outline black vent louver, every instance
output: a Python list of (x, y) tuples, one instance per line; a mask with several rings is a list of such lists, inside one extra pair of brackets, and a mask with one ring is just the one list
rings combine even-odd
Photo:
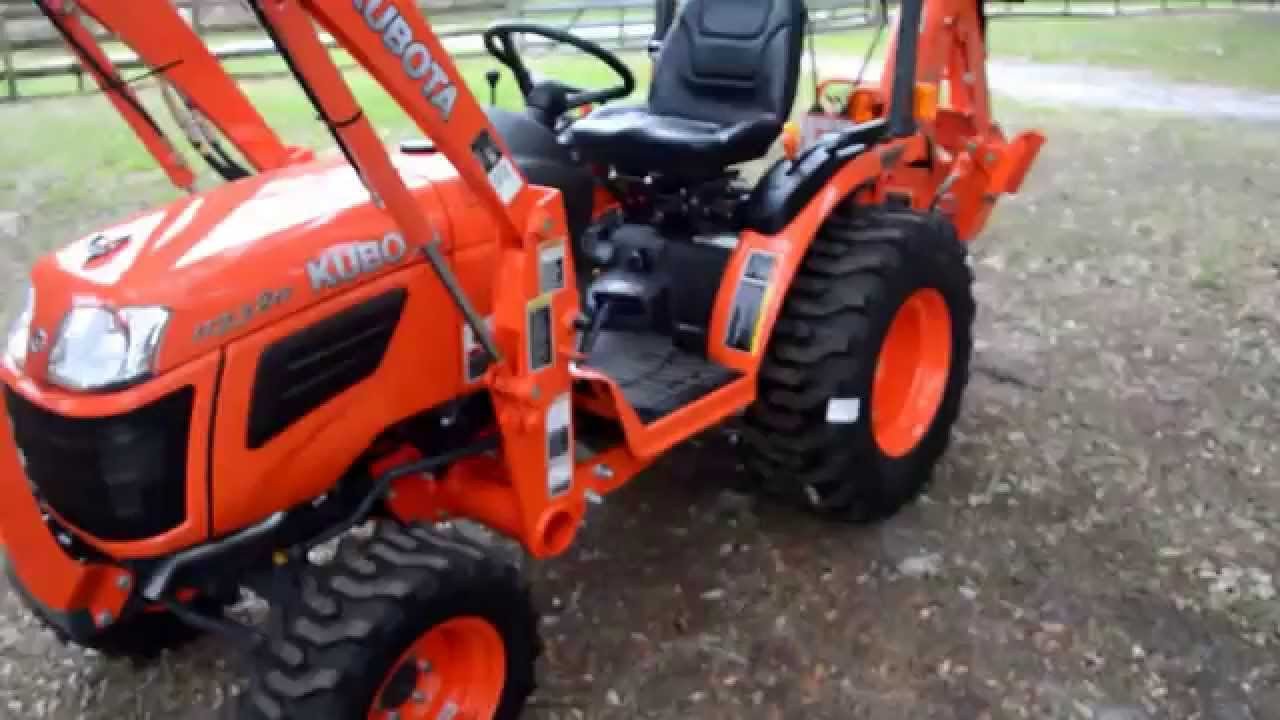
[(252, 393), (247, 442), (249, 449), (259, 448), (308, 413), (374, 373), (383, 359), (397, 326), (407, 298), (407, 290), (397, 289), (345, 310), (278, 341), (267, 348), (260, 357)]

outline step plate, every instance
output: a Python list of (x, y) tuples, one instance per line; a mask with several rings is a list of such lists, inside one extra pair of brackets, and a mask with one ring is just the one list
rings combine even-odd
[(628, 402), (647, 425), (723, 387), (739, 377), (740, 373), (675, 347), (669, 337), (656, 334), (612, 330), (601, 333), (586, 364), (614, 380), (622, 390)]

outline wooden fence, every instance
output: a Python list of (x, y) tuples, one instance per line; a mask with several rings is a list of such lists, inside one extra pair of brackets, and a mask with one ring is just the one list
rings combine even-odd
[[(603, 44), (620, 49), (641, 48), (652, 31), (654, 0), (420, 0), (420, 4), (450, 51), (460, 56), (484, 52), (476, 38), (486, 25), (499, 17), (522, 17), (570, 29)], [(83, 92), (92, 86), (77, 60), (67, 52), (62, 40), (30, 0), (0, 0), (0, 102), (32, 96)], [(235, 75), (273, 74), (284, 70), (282, 63), (273, 68), (237, 68), (233, 62), (276, 57), (276, 52), (243, 0), (173, 0), (188, 21)], [(1276, 6), (1275, 0), (997, 0), (988, 3), (988, 14), (994, 17), (1116, 16), (1172, 11)], [(808, 0), (816, 31), (832, 32), (880, 23), (880, 0)], [(133, 53), (90, 22), (112, 60), (122, 70), (144, 70)]]
[[(613, 48), (642, 48), (652, 31), (654, 0), (418, 0), (434, 29), (454, 54), (463, 56), (483, 53), (477, 36), (491, 21), (503, 17), (521, 17), (572, 30)], [(0, 101), (12, 101), (23, 97), (81, 92), (93, 87), (77, 60), (66, 50), (61, 38), (30, 0), (0, 0)], [(243, 0), (174, 0), (181, 13), (221, 60), (232, 61), (275, 57), (277, 53)], [(823, 31), (866, 24), (877, 0), (810, 0), (810, 7), (824, 18)], [(97, 25), (85, 19), (120, 70), (143, 70), (136, 56)], [(244, 70), (228, 65), (232, 75), (261, 75), (284, 71), (282, 65), (273, 70)]]

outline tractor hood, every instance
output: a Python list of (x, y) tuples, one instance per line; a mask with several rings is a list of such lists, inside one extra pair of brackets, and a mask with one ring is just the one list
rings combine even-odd
[[(370, 196), (352, 168), (340, 158), (329, 158), (248, 178), (193, 195), (86, 236), (39, 260), (31, 273), (35, 300), (31, 336), (53, 339), (73, 305), (98, 304), (114, 308), (161, 307), (170, 311), (155, 361), (156, 372), (164, 372), (273, 321), (413, 262), (419, 249), (397, 231), (389, 215), (370, 202)], [(473, 203), (451, 165), (439, 154), (394, 154), (392, 158), (448, 251), (452, 234), (446, 209)], [(484, 241), (493, 228), (469, 232), (468, 241)], [(27, 363), (30, 376), (39, 381), (41, 362)], [(32, 353), (42, 350), (32, 342)]]

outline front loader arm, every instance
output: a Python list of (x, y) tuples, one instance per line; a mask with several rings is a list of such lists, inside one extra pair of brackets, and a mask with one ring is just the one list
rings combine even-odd
[(93, 34), (65, 4), (62, 0), (35, 0), (36, 4), (64, 38), (69, 46), (113, 105), (176, 187), (185, 191), (193, 191), (195, 182), (195, 175), (182, 156), (173, 146), (129, 85), (125, 83), (108, 57), (102, 50)]
[[(572, 472), (570, 444), (551, 443), (569, 424), (570, 364), (578, 305), (571, 263), (550, 276), (540, 272), (540, 254), (551, 247), (561, 257), (568, 256), (568, 235), (558, 191), (530, 186), (510, 157), (509, 151), (413, 0), (249, 0), (323, 121), (379, 206), (386, 210), (413, 248), (421, 248), (460, 311), (495, 361), (485, 378), (501, 431), (505, 478), (491, 488), (503, 499), (484, 505), (494, 513), (477, 512), (475, 516), (520, 538), (534, 555), (549, 556), (565, 549), (585, 506), (584, 488), (571, 486), (553, 493), (565, 471)], [(451, 231), (431, 226), (317, 33), (317, 22), (383, 87), (451, 163), (478, 202), (455, 216)], [(452, 232), (468, 232), (469, 225), (497, 227), (501, 245), (494, 271), (493, 296), (482, 306), (493, 313), (493, 333), (479, 317), (443, 257), (452, 245)]]
[[(169, 0), (78, 0), (77, 6), (130, 47), (145, 64), (155, 69), (230, 141), (258, 171), (266, 171), (310, 158), (309, 151), (285, 146)], [(194, 183), (194, 174), (137, 97), (66, 0), (35, 0), (36, 4), (63, 35), (69, 46), (177, 187), (190, 191)]]
[(114, 32), (151, 67), (163, 69), (164, 77), (186, 97), (245, 157), (259, 171), (274, 169), (308, 157), (305, 151), (285, 146), (205, 44), (178, 12), (172, 0), (77, 0), (79, 7), (105, 27)]
[(384, 164), (386, 155), (345, 82), (316, 36), (307, 12), (369, 72), (454, 166), (510, 242), (517, 244), (526, 231), (525, 223), (532, 198), (523, 176), (510, 160), (506, 148), (445, 49), (412, 0), (288, 0), (269, 2), (252, 0), (260, 16), (287, 55), (292, 55), (291, 67), (326, 116), (352, 160), (401, 225), (417, 223), (393, 206), (401, 192), (386, 185), (400, 185), (396, 177), (378, 180), (370, 164)]

